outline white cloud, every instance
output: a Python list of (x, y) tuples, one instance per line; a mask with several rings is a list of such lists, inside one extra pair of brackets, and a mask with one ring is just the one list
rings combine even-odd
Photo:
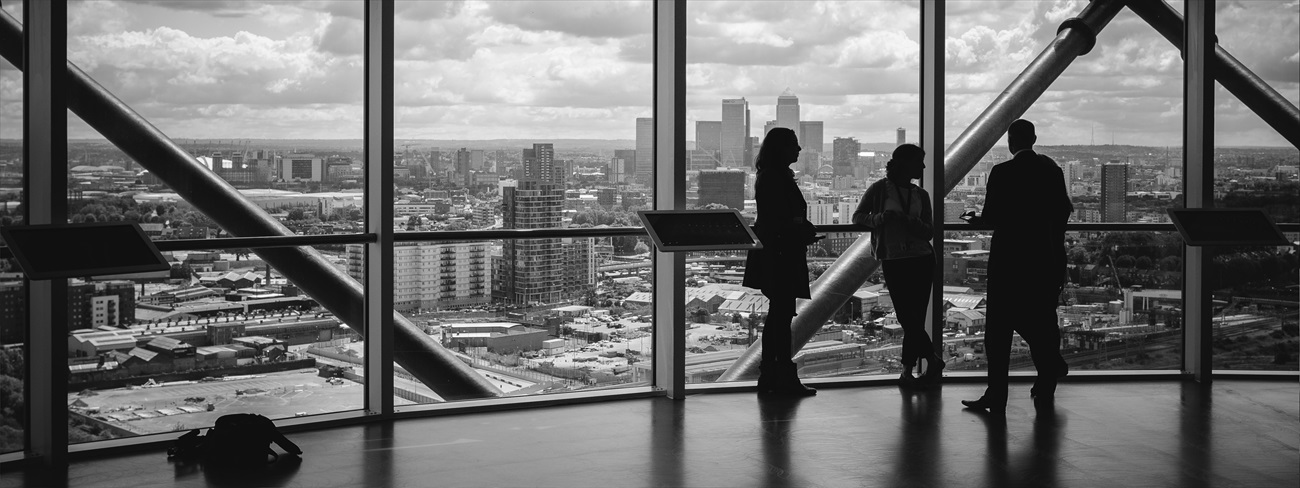
[[(124, 2), (88, 1), (69, 5), (70, 58), (169, 134), (187, 137), (358, 137), (362, 85), (360, 4), (356, 2)], [(399, 137), (500, 138), (586, 137), (631, 139), (635, 117), (650, 115), (652, 76), (649, 2), (403, 2), (399, 2), (395, 39)], [(749, 98), (757, 132), (772, 113), (776, 95), (789, 86), (801, 99), (806, 119), (826, 121), (826, 137), (855, 136), (867, 141), (889, 141), (896, 126), (916, 130), (919, 68), (919, 12), (916, 2), (872, 1), (818, 2), (688, 2), (688, 120), (719, 120), (721, 98)], [(1179, 144), (1182, 63), (1177, 50), (1131, 12), (1122, 11), (1101, 33), (1094, 51), (1074, 60), (1026, 115), (1042, 122), (1044, 144), (1083, 143), (1094, 128), (1160, 144)], [(1061, 22), (1080, 13), (1087, 1), (947, 1), (946, 38), (946, 140), (954, 139), (1052, 40)], [(1217, 17), (1222, 45), (1295, 104), (1300, 98), (1300, 15), (1296, 2), (1219, 2)], [(1223, 140), (1267, 141), (1269, 129), (1233, 100), (1226, 100), (1216, 124)], [(12, 72), (0, 73), (1, 114), (14, 113), (11, 95), (21, 84)]]

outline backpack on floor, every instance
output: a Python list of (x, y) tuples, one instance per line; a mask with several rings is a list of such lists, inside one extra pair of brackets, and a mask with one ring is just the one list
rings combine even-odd
[(178, 438), (175, 445), (168, 451), (168, 458), (195, 459), (211, 463), (251, 466), (267, 464), (277, 461), (279, 456), (271, 446), (274, 442), (287, 452), (297, 455), (302, 453), (301, 449), (279, 432), (270, 419), (258, 414), (228, 414), (217, 419), (214, 426), (208, 429), (207, 435), (201, 435), (199, 429), (194, 429)]

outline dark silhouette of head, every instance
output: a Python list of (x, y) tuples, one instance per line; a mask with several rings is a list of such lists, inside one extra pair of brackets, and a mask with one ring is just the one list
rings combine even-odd
[(757, 170), (776, 168), (789, 165), (797, 160), (800, 149), (795, 133), (790, 129), (782, 127), (777, 127), (768, 132), (762, 142), (755, 164)]
[(1018, 119), (1010, 124), (1008, 131), (1008, 145), (1010, 150), (1013, 154), (1024, 149), (1030, 149), (1036, 141), (1035, 129), (1033, 123), (1024, 119)]
[(894, 150), (891, 158), (886, 165), (886, 177), (892, 180), (905, 182), (922, 177), (925, 166), (923, 161), (925, 153), (919, 146), (912, 144), (903, 144)]

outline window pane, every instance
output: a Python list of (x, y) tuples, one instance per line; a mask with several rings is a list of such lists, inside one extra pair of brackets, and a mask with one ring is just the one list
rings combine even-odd
[[(1182, 347), (1182, 240), (1175, 232), (1068, 232), (1066, 246), (1070, 278), (1057, 311), (1062, 353), (1073, 370), (1158, 369), (1177, 369), (1181, 367)], [(985, 370), (983, 335), (990, 235), (978, 232), (948, 232), (944, 245), (945, 324), (943, 338), (949, 359), (948, 370)], [(1013, 341), (1012, 370), (1033, 370), (1027, 345), (1017, 336)]]
[[(1300, 151), (1221, 85), (1216, 85), (1214, 181), (1216, 207), (1262, 208), (1278, 223), (1300, 223), (1300, 176), (1296, 173), (1300, 160)], [(1300, 48), (1300, 11), (1296, 5), (1266, 2), (1243, 2), (1218, 8), (1215, 13), (1220, 45), (1293, 106), (1300, 104), (1300, 81), (1295, 74), (1300, 66), (1295, 54)]]
[[(646, 238), (571, 238), (446, 242), (399, 242), (395, 247), (394, 307), (509, 396), (648, 385), (651, 358), (649, 260), (645, 252), (616, 259), (614, 247), (633, 249)], [(398, 366), (395, 376), (399, 404), (437, 402), (444, 400)], [(348, 247), (350, 262), (362, 255), (361, 245)], [(612, 240), (627, 240), (635, 244), (611, 244)]]
[(1232, 370), (1270, 370), (1297, 371), (1300, 353), (1297, 325), (1297, 255), (1292, 247), (1256, 247), (1234, 246), (1216, 248), (1206, 280), (1213, 293), (1214, 368)]
[[(265, 2), (229, 5), (206, 2), (171, 2), (159, 3), (70, 1), (68, 7), (68, 58), (203, 165), (298, 235), (360, 232), (363, 200), (362, 183), (362, 2), (334, 2), (327, 5)], [(216, 222), (220, 215), (207, 215), (182, 197), (202, 183), (192, 179), (164, 182), (154, 174), (169, 160), (134, 160), (105, 139), (88, 123), (71, 113), (68, 130), (70, 222), (138, 221), (154, 239), (229, 237)], [(213, 212), (231, 211), (228, 207), (209, 208)]]
[[(359, 334), (256, 255), (242, 256), (225, 249), (170, 253), (173, 271), (154, 277), (97, 277), (93, 280), (70, 279), (69, 290), (69, 411), (74, 429), (70, 434), (70, 443), (206, 427), (222, 414), (255, 413), (274, 419), (359, 409), (365, 401), (360, 376), (350, 369), (364, 357)], [(346, 253), (341, 245), (316, 248), (333, 267), (347, 269)]]
[[(25, 431), (28, 420), (26, 409), (25, 346), (27, 339), (26, 292), (22, 273), (14, 259), (0, 260), (0, 453), (23, 450), (25, 446)], [(0, 60), (0, 226), (23, 223), (24, 182), (23, 72), (6, 60)], [(20, 22), (22, 18), (21, 3), (6, 2), (0, 15), (9, 15)]]
[[(632, 210), (651, 205), (652, 118), (652, 11), (650, 2), (490, 1), (470, 4), (398, 2), (396, 11), (395, 124), (398, 155), (394, 170), (396, 190), (395, 213), (398, 231), (545, 227), (640, 226)], [(528, 222), (511, 221), (504, 213), (516, 203), (506, 196), (507, 189), (527, 186), (547, 194), (543, 199), (559, 198), (563, 205), (554, 216)]]
[[(1182, 179), (1182, 63), (1179, 51), (1136, 15), (1125, 8), (1098, 34), (1096, 46), (1087, 54), (1076, 58), (1022, 117), (1036, 124), (1037, 151), (1052, 157), (1063, 170), (1076, 211), (1070, 220), (1080, 222), (1168, 222), (1166, 208), (1181, 206)], [(1082, 11), (1087, 2), (1071, 2), (1059, 9), (1039, 2), (958, 2), (947, 5), (945, 140), (952, 143), (1054, 39), (1060, 23)], [(981, 208), (988, 175), (994, 165), (1011, 157), (1004, 137), (965, 175), (965, 179), (948, 195), (949, 222), (954, 220), (963, 210)]]
[[(1297, 371), (1298, 345), (1296, 315), (1296, 285), (1300, 279), (1293, 247), (1231, 247), (1214, 248), (1211, 267), (1204, 278), (1213, 295), (1214, 369)], [(1214, 194), (1216, 207), (1261, 208), (1278, 223), (1300, 223), (1300, 181), (1296, 169), (1300, 161), (1300, 152), (1227, 90), (1217, 84), (1215, 117)], [(1290, 3), (1244, 2), (1218, 7), (1215, 12), (1220, 45), (1292, 105), (1300, 104), (1300, 81), (1295, 74), (1300, 64), (1294, 55), (1300, 48), (1300, 10)]]
[(687, 208), (726, 207), (753, 213), (753, 164), (762, 138), (774, 126), (794, 130), (801, 146), (798, 162), (792, 165), (805, 189), (808, 203), (835, 203), (858, 196), (877, 177), (888, 154), (900, 143), (919, 141), (919, 4), (911, 1), (843, 2), (735, 2), (695, 1), (687, 4), (687, 139), (693, 141), (688, 162)]

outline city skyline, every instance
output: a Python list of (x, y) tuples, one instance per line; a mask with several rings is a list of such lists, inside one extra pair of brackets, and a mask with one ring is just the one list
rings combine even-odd
[[(360, 4), (347, 3), (298, 4), (72, 2), (69, 6), (69, 58), (172, 137), (352, 139), (361, 137)], [(397, 4), (397, 139), (634, 139), (632, 119), (650, 116), (650, 4), (643, 2), (612, 4), (581, 2), (544, 10), (521, 2), (434, 4)], [(801, 119), (826, 121), (825, 136), (887, 141), (898, 126), (916, 134), (919, 22), (916, 3), (866, 2), (801, 4), (696, 2), (688, 5), (688, 122), (717, 119), (717, 100), (746, 97), (757, 121), (775, 120), (776, 99), (787, 87), (801, 98)], [(1082, 144), (1093, 139), (1167, 146), (1181, 144), (1181, 64), (1177, 51), (1131, 12), (1123, 11), (1103, 32), (1093, 53), (1079, 58), (1025, 116), (1038, 123), (1044, 145)], [(1060, 22), (1081, 10), (1085, 1), (1034, 2), (1032, 10), (1009, 4), (949, 2), (947, 19), (948, 85), (945, 140), (951, 141), (1050, 40)], [(1300, 99), (1300, 15), (1298, 2), (1220, 3), (1217, 19), (1222, 45), (1293, 103)], [(1216, 140), (1230, 146), (1281, 146), (1286, 142), (1227, 93), (1219, 90)], [(0, 62), (0, 118), (20, 121), (21, 78), (13, 67)], [(95, 137), (85, 125), (70, 116), (69, 138)], [(2, 124), (0, 138), (19, 137), (22, 124)], [(5, 2), (3, 10), (18, 17), (23, 2)]]

